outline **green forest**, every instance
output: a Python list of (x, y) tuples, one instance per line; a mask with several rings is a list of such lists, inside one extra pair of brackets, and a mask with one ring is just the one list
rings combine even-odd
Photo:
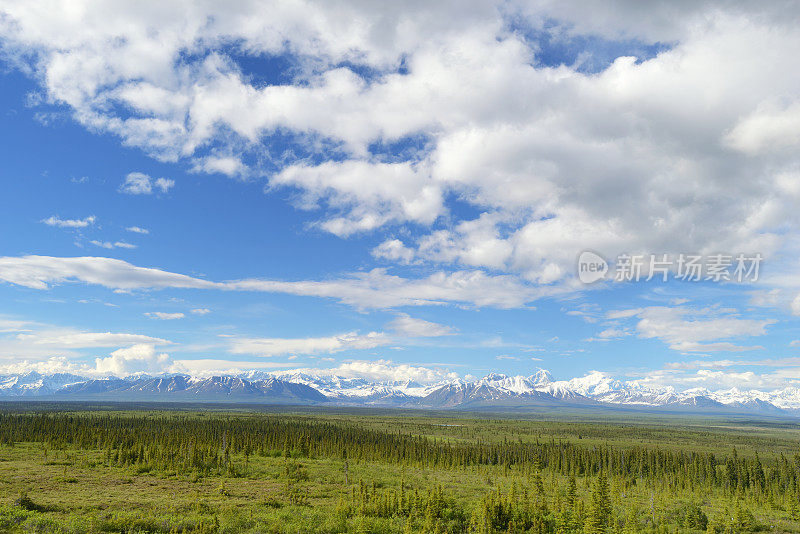
[(19, 409), (7, 406), (0, 413), (0, 530), (14, 532), (509, 532), (561, 533), (640, 532), (800, 532), (800, 426), (776, 421), (635, 417), (605, 421), (590, 417), (506, 416), (356, 410), (271, 413), (243, 410), (135, 410), (101, 409), (68, 411)]

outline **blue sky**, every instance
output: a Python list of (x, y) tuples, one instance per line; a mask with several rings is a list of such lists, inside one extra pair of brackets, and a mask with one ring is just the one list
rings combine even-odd
[[(410, 6), (403, 10), (345, 4), (340, 11), (314, 2), (284, 9), (255, 2), (235, 7), (71, 5), (71, 16), (61, 17), (41, 4), (11, 2), (0, 19), (3, 67), (0, 100), (3, 199), (0, 224), (0, 369), (112, 374), (309, 368), (331, 372), (429, 381), (496, 371), (527, 375), (542, 367), (565, 379), (595, 371), (656, 386), (775, 389), (798, 384), (797, 202), (800, 198), (797, 145), (800, 135), (800, 79), (784, 69), (800, 36), (781, 7), (717, 9), (711, 2), (642, 17), (624, 1), (601, 16), (577, 8), (511, 3), (474, 5), (468, 9)], [(744, 283), (662, 281), (580, 283), (575, 262), (584, 249), (597, 252), (612, 263), (621, 254), (762, 254), (760, 279)]]

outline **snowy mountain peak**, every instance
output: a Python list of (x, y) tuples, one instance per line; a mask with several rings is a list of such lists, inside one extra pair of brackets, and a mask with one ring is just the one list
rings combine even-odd
[(549, 385), (553, 381), (551, 373), (548, 370), (540, 369), (528, 378), (529, 382), (537, 387), (543, 387)]
[(425, 384), (409, 380), (378, 380), (360, 376), (341, 376), (333, 373), (301, 371), (249, 371), (235, 375), (191, 376), (178, 374), (155, 376), (142, 374), (123, 377), (106, 376), (95, 378), (62, 373), (46, 375), (35, 372), (0, 375), (0, 397), (61, 397), (68, 396), (118, 398), (163, 399), (165, 395), (176, 398), (231, 399), (257, 399), (261, 402), (333, 402), (342, 405), (364, 405), (442, 408), (485, 406), (573, 405), (606, 407), (623, 406), (638, 409), (705, 410), (734, 410), (740, 412), (776, 415), (800, 415), (800, 388), (792, 387), (771, 391), (747, 390), (740, 388), (712, 391), (705, 388), (695, 388), (680, 392), (671, 387), (654, 386), (634, 381), (623, 382), (598, 371), (567, 380), (554, 380), (549, 371), (541, 369), (529, 376), (491, 373), (480, 379), (449, 379)]

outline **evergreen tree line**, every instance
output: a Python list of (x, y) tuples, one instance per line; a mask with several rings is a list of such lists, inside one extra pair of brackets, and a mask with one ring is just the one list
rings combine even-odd
[(6, 414), (0, 415), (0, 443), (40, 442), (53, 449), (72, 447), (106, 451), (106, 460), (117, 465), (144, 464), (152, 468), (216, 473), (237, 470), (230, 455), (280, 455), (300, 457), (349, 457), (356, 461), (376, 461), (420, 467), (443, 468), (492, 465), (521, 469), (527, 473), (546, 468), (566, 476), (597, 476), (601, 471), (634, 485), (637, 479), (654, 480), (677, 489), (722, 488), (732, 493), (754, 493), (766, 496), (800, 493), (800, 453), (791, 458), (782, 455), (764, 463), (758, 455), (747, 457), (738, 455), (735, 449), (727, 455), (690, 451), (670, 451), (646, 446), (616, 447), (609, 445), (585, 446), (564, 440), (526, 442), (509, 440), (494, 442), (455, 442), (398, 432), (379, 431), (349, 424), (271, 416), (244, 418), (167, 417), (136, 415)]
[[(273, 456), (285, 458), (286, 502), (300, 507), (311, 503), (305, 488), (310, 476), (297, 458), (331, 458), (341, 460), (346, 474), (349, 462), (381, 462), (412, 467), (454, 469), (492, 465), (492, 472), (513, 473), (511, 486), (493, 488), (477, 502), (465, 507), (437, 485), (412, 489), (402, 482), (398, 487), (384, 488), (362, 482), (346, 485), (335, 512), (348, 522), (362, 518), (402, 518), (410, 531), (441, 532), (501, 532), (578, 533), (661, 531), (668, 524), (690, 530), (720, 533), (762, 529), (742, 503), (786, 511), (795, 519), (800, 519), (800, 454), (763, 459), (757, 454), (742, 457), (734, 450), (728, 455), (687, 451), (673, 451), (644, 446), (583, 445), (564, 440), (524, 442), (520, 440), (484, 441), (450, 441), (397, 431), (379, 431), (351, 423), (290, 418), (285, 416), (225, 417), (88, 414), (0, 414), (0, 443), (39, 442), (45, 450), (79, 449), (104, 451), (105, 464), (133, 468), (141, 472), (154, 470), (211, 475), (236, 476), (246, 471), (251, 455)], [(717, 493), (727, 495), (731, 508), (711, 521), (698, 503), (669, 508), (669, 517), (657, 516), (652, 501), (648, 512), (624, 497), (635, 490), (641, 494), (664, 495)], [(587, 492), (578, 492), (578, 479), (586, 483)]]

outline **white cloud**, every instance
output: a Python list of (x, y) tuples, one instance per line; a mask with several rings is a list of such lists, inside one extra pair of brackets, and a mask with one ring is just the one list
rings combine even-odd
[(120, 187), (120, 191), (129, 194), (137, 195), (142, 194), (152, 194), (152, 187), (151, 178), (146, 174), (138, 172), (132, 172), (127, 175), (124, 182)]
[(373, 249), (372, 254), (374, 257), (400, 263), (407, 264), (413, 261), (415, 254), (414, 250), (406, 246), (398, 239), (390, 239), (385, 241)]
[(334, 336), (313, 338), (236, 338), (231, 341), (229, 352), (233, 354), (250, 354), (267, 357), (290, 354), (328, 354), (348, 350), (361, 350), (375, 348), (389, 344), (391, 340), (384, 334), (379, 332), (373, 332), (363, 335), (353, 332)]
[(767, 335), (767, 327), (777, 322), (771, 319), (756, 319), (742, 318), (733, 310), (720, 309), (714, 307), (702, 308), (653, 306), (638, 311), (637, 316), (636, 330), (639, 337), (658, 339), (666, 343), (674, 350), (684, 352), (709, 352), (720, 351), (737, 352), (764, 348), (759, 346), (745, 346), (733, 343), (731, 339), (744, 338)]
[(635, 308), (637, 309), (617, 310), (608, 312), (605, 316), (609, 319), (621, 319), (633, 317), (641, 313), (643, 309), (639, 308)]
[[(341, 237), (407, 221), (420, 225), (423, 233), (377, 248), (375, 254), (392, 261), (428, 261), (521, 274), (534, 283), (549, 284), (572, 276), (576, 253), (589, 247), (614, 258), (620, 252), (762, 252), (769, 258), (800, 225), (795, 207), (800, 198), (784, 178), (797, 168), (800, 81), (790, 70), (800, 38), (793, 24), (798, 10), (791, 2), (759, 5), (701, 2), (652, 7), (624, 1), (605, 2), (602, 9), (588, 3), (518, 2), (454, 4), (296, 3), (285, 5), (246, 1), (230, 6), (184, 2), (135, 9), (111, 3), (54, 10), (31, 2), (6, 2), (0, 24), (6, 54), (41, 83), (45, 101), (64, 105), (89, 130), (111, 133), (161, 160), (187, 160), (198, 171), (240, 175), (248, 172), (244, 161), (260, 160), (275, 133), (295, 135), (304, 149), (317, 155), (335, 152), (335, 162), (281, 156), (264, 158), (280, 167), (269, 186), (299, 189), (301, 207), (322, 210), (318, 226)], [(650, 58), (619, 57), (598, 73), (585, 73), (573, 66), (545, 67), (536, 44), (525, 40), (526, 31), (509, 31), (508, 21), (566, 40), (586, 34), (614, 39), (641, 38), (641, 46), (673, 43)], [(228, 52), (231, 41), (245, 54), (293, 55), (299, 64), (295, 78), (279, 85), (252, 81)], [(420, 138), (423, 144), (393, 159), (369, 151), (370, 146)], [(481, 213), (471, 220), (461, 220), (445, 199), (456, 197)], [(154, 185), (138, 176), (131, 181), (131, 192), (151, 192)], [(375, 76), (361, 76), (346, 63), (365, 67)], [(126, 23), (108, 22), (110, 5)], [(427, 231), (436, 220), (447, 224)]]
[(206, 157), (192, 169), (197, 172), (203, 172), (211, 174), (217, 173), (226, 175), (232, 177), (246, 174), (247, 168), (238, 158), (232, 157)]
[(773, 101), (764, 101), (753, 112), (739, 121), (735, 126), (725, 137), (725, 141), (732, 147), (750, 155), (755, 155), (766, 152), (778, 152), (789, 149), (795, 149), (800, 143), (800, 102), (788, 103), (781, 104)]
[(482, 271), (435, 272), (426, 278), (410, 279), (388, 274), (384, 269), (352, 273), (344, 278), (321, 281), (285, 281), (258, 279), (247, 279), (223, 282), (215, 282), (152, 268), (139, 267), (118, 259), (94, 257), (65, 258), (41, 256), (23, 256), (19, 257), (0, 257), (0, 280), (29, 288), (46, 289), (52, 285), (68, 282), (81, 282), (119, 290), (174, 288), (213, 289), (279, 293), (335, 299), (358, 308), (387, 308), (416, 305), (464, 304), (482, 307), (510, 308), (521, 307), (542, 296), (558, 294), (565, 289), (557, 287), (534, 288), (511, 275), (489, 275)]
[(0, 316), (0, 333), (17, 332), (27, 331), (33, 324), (27, 321), (23, 321), (10, 319), (5, 319)]
[(88, 366), (76, 363), (68, 358), (61, 356), (54, 356), (42, 361), (21, 360), (5, 365), (0, 365), (0, 374), (25, 374), (33, 371), (44, 374), (61, 373), (84, 373), (88, 374), (90, 370)]
[[(63, 358), (73, 359), (80, 358), (87, 349), (128, 347), (136, 344), (167, 345), (172, 344), (168, 340), (147, 335), (121, 332), (95, 332), (19, 320), (3, 319), (0, 323), (0, 361), (5, 360), (13, 362), (28, 361), (41, 362)], [(78, 371), (81, 364), (76, 363), (69, 372)]]
[(156, 269), (138, 267), (124, 261), (110, 258), (90, 257), (65, 258), (41, 256), (24, 256), (20, 257), (0, 257), (0, 280), (13, 284), (36, 289), (47, 289), (50, 285), (77, 281), (94, 285), (99, 285), (116, 290), (172, 288), (217, 288), (221, 285), (199, 279)]
[(197, 315), (206, 315), (211, 313), (211, 310), (207, 308), (197, 308), (191, 310), (191, 313)]
[(329, 207), (345, 214), (327, 220), (321, 223), (322, 228), (336, 235), (347, 236), (355, 232), (372, 230), (389, 222), (410, 221), (431, 224), (444, 210), (441, 188), (431, 182), (425, 171), (407, 163), (373, 163), (349, 161), (344, 162), (329, 162), (314, 166), (296, 165), (285, 168), (270, 181), (273, 186), (293, 186), (303, 189), (304, 195), (301, 206), (310, 209), (318, 206), (321, 199), (325, 199)]
[(120, 187), (121, 192), (133, 195), (148, 195), (153, 193), (154, 189), (158, 190), (164, 194), (175, 185), (174, 180), (163, 178), (159, 178), (154, 180), (146, 174), (139, 172), (131, 172), (126, 177), (123, 183)]
[(787, 402), (785, 388), (791, 388), (788, 392), (792, 398), (794, 389), (799, 385), (797, 378), (797, 367), (776, 368), (768, 372), (761, 373), (726, 366), (723, 360), (699, 368), (691, 365), (685, 367), (671, 368), (651, 372), (646, 376), (636, 379), (634, 383), (649, 386), (670, 388), (674, 391), (686, 391), (700, 394), (717, 393), (713, 396), (723, 401), (728, 396), (729, 401), (740, 400), (742, 391), (754, 395), (763, 400), (775, 402), (777, 406), (797, 407), (796, 401)]
[(172, 364), (172, 360), (168, 354), (164, 353), (157, 354), (155, 348), (152, 344), (139, 344), (114, 351), (108, 357), (95, 359), (96, 372), (123, 376), (141, 372), (156, 373), (169, 370)]
[(120, 241), (114, 242), (103, 242), (96, 240), (91, 240), (90, 243), (96, 246), (107, 249), (123, 248), (124, 249), (134, 249), (138, 246), (129, 243)]
[(437, 305), (450, 303), (465, 304), (482, 307), (512, 308), (521, 307), (540, 297), (563, 292), (562, 288), (533, 288), (511, 275), (490, 275), (478, 270), (470, 271), (436, 272), (425, 278), (409, 279), (389, 274), (383, 269), (374, 269), (367, 272), (352, 273), (349, 277), (336, 280), (318, 281), (287, 282), (264, 280), (241, 280), (228, 283), (227, 288), (243, 290), (276, 292), (334, 298), (358, 308), (386, 308), (419, 305)]
[(598, 333), (597, 336), (600, 338), (608, 339), (615, 338), (619, 338), (624, 337), (630, 335), (630, 332), (623, 329), (616, 328), (608, 328)]
[(390, 360), (352, 360), (341, 364), (337, 367), (326, 369), (298, 369), (275, 373), (277, 376), (301, 372), (307, 372), (325, 375), (332, 375), (353, 378), (367, 378), (373, 380), (399, 382), (411, 381), (423, 384), (430, 384), (445, 380), (455, 380), (459, 378), (456, 373), (443, 369), (412, 365), (395, 363)]
[(250, 361), (242, 361), (203, 358), (199, 359), (175, 359), (168, 372), (185, 373), (194, 376), (208, 376), (224, 374), (237, 374), (243, 371), (252, 370), (273, 370), (297, 367), (297, 364), (289, 362), (259, 361), (254, 362)]
[(175, 181), (171, 179), (161, 178), (157, 178), (153, 183), (156, 189), (158, 189), (162, 192), (166, 192), (170, 189), (175, 186)]
[(94, 224), (96, 220), (96, 217), (92, 215), (82, 219), (62, 219), (57, 216), (52, 216), (46, 219), (43, 219), (41, 222), (47, 225), (64, 228), (84, 228)]
[(739, 362), (732, 360), (694, 360), (696, 361), (678, 362), (668, 362), (663, 366), (667, 369), (672, 369), (691, 370), (707, 368), (728, 368), (739, 364)]
[(386, 326), (402, 336), (413, 337), (436, 337), (454, 334), (454, 331), (451, 327), (437, 323), (417, 318), (411, 317), (406, 314), (400, 314)]
[(136, 226), (132, 226), (126, 228), (127, 231), (140, 234), (149, 234), (149, 230), (146, 229), (141, 227)]
[(185, 314), (180, 312), (173, 313), (163, 312), (147, 312), (143, 314), (148, 317), (153, 319), (166, 320), (173, 320), (185, 318)]
[(167, 340), (144, 335), (106, 332), (83, 332), (70, 329), (46, 329), (31, 333), (20, 333), (15, 337), (19, 341), (28, 344), (53, 346), (57, 348), (74, 349), (121, 346), (144, 343), (160, 345), (169, 343)]

